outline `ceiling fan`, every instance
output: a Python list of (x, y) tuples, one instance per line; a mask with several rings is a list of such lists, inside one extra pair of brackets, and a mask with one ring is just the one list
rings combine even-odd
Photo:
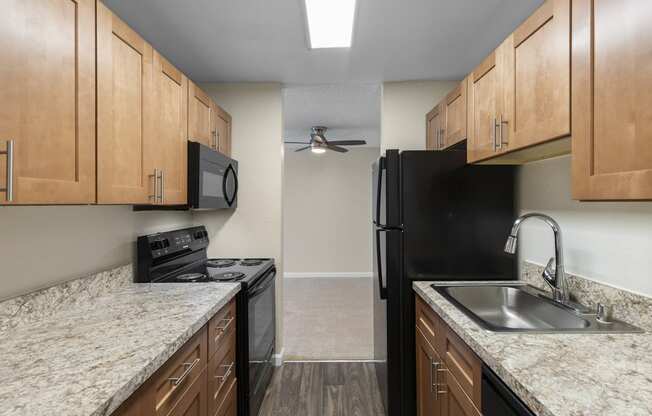
[(348, 149), (341, 146), (347, 146), (366, 145), (366, 140), (346, 140), (328, 141), (325, 136), (328, 127), (318, 126), (314, 126), (310, 135), (310, 142), (285, 141), (286, 144), (302, 144), (307, 145), (294, 151), (298, 152), (310, 149), (314, 153), (322, 154), (326, 152), (326, 150), (330, 150), (342, 153), (348, 152)]

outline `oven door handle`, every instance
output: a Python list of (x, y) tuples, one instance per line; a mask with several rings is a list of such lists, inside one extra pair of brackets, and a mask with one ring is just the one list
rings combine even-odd
[(248, 293), (248, 298), (253, 298), (260, 294), (266, 290), (274, 283), (274, 279), (273, 275), (275, 275), (275, 271), (272, 272), (272, 277), (270, 278), (266, 278), (267, 282), (263, 284), (258, 286), (253, 290)]

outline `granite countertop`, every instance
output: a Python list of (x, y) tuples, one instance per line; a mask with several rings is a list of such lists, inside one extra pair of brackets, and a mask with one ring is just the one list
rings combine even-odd
[(0, 331), (0, 415), (49, 415), (84, 416), (109, 415), (163, 364), (222, 307), (238, 292), (240, 285), (231, 283), (181, 284), (132, 284), (42, 319)]
[(412, 287), (476, 353), (538, 416), (599, 416), (606, 415), (629, 416), (652, 415), (652, 335), (649, 331), (643, 334), (526, 334), (494, 333), (481, 328), (446, 299), (429, 286), (433, 282), (415, 282)]

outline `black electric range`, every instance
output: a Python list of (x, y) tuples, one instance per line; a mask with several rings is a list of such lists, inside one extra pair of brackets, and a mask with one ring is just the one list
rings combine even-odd
[(273, 372), (272, 360), (275, 348), (275, 282), (276, 270), (273, 258), (208, 258), (207, 249), (209, 242), (208, 234), (204, 226), (188, 228), (138, 237), (137, 244), (137, 271), (136, 282), (151, 283), (214, 283), (234, 282), (241, 283), (242, 289), (236, 296), (236, 372), (238, 380), (238, 416), (257, 416)]

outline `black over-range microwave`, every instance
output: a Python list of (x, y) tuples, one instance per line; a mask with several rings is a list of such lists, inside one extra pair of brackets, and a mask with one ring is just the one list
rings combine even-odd
[(188, 208), (200, 210), (205, 209), (214, 209), (237, 208), (238, 183), (238, 162), (221, 153), (201, 144), (189, 141), (188, 146)]
[(188, 141), (188, 169), (187, 204), (181, 205), (138, 205), (133, 207), (134, 211), (155, 210), (203, 210), (232, 209), (237, 207), (238, 183), (238, 162), (219, 152), (196, 142)]

